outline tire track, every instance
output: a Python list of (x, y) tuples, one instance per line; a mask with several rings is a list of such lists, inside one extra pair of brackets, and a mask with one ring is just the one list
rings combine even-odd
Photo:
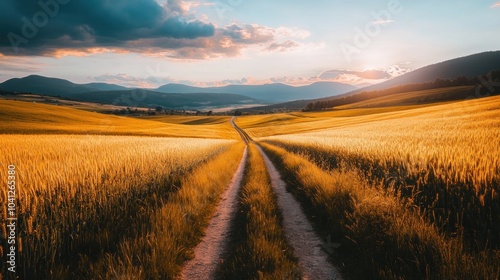
[(238, 207), (238, 196), (241, 186), (246, 164), (248, 147), (245, 147), (244, 154), (236, 172), (226, 190), (223, 194), (220, 202), (214, 215), (211, 220), (209, 225), (206, 230), (204, 237), (194, 250), (195, 257), (184, 265), (183, 270), (181, 275), (181, 279), (189, 280), (214, 279), (217, 267), (228, 245), (230, 228), (231, 222), (234, 218)]
[[(285, 188), (286, 184), (281, 178), (276, 168), (258, 144), (256, 145), (264, 160), (271, 179), (271, 184), (277, 197), (278, 206), (283, 214), (283, 227), (287, 240), (294, 250), (294, 254), (298, 258), (303, 277), (303, 279), (323, 279), (327, 280), (342, 279), (341, 274), (328, 260), (328, 255), (321, 248), (323, 242), (315, 233), (300, 205), (290, 193)], [(189, 280), (208, 279), (215, 279), (215, 273), (218, 265), (228, 245), (230, 226), (238, 207), (238, 198), (245, 170), (248, 150), (247, 146), (240, 164), (227, 189), (223, 194), (222, 198), (201, 242), (194, 249), (195, 257), (186, 263), (181, 274), (181, 279)], [(232, 126), (239, 134), (243, 141), (247, 144), (253, 141), (249, 135), (234, 123), (235, 116), (231, 120)]]
[[(323, 242), (319, 236), (315, 233), (311, 224), (304, 213), (298, 201), (286, 189), (286, 183), (282, 180), (278, 171), (267, 155), (263, 151), (260, 146), (256, 145), (264, 160), (271, 180), (271, 184), (277, 197), (278, 206), (283, 214), (283, 226), (286, 238), (294, 250), (294, 254), (298, 258), (303, 277), (303, 279), (316, 279), (333, 280), (342, 279), (340, 272), (329, 262), (327, 253), (322, 248)], [(245, 142), (253, 141), (244, 130), (238, 127), (234, 122), (234, 116), (231, 120), (233, 127), (237, 130), (239, 134), (246, 138)]]
[(234, 121), (236, 118), (237, 117), (232, 117), (230, 122), (233, 127), (238, 133), (245, 143), (248, 144), (253, 141), (249, 135), (242, 129), (235, 124)]

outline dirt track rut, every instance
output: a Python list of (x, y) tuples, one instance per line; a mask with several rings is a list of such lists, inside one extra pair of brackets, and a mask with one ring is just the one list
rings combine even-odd
[(181, 278), (187, 280), (215, 279), (215, 272), (225, 250), (228, 245), (230, 226), (237, 210), (238, 199), (238, 195), (243, 177), (246, 164), (247, 154), (247, 148), (245, 148), (244, 154), (236, 172), (232, 179), (230, 184), (222, 196), (221, 201), (218, 206), (215, 215), (213, 216), (202, 240), (194, 250), (195, 255), (194, 259), (190, 260), (185, 264)]
[[(298, 202), (286, 189), (286, 185), (275, 166), (260, 147), (258, 148), (264, 159), (270, 176), (273, 189), (277, 196), (278, 206), (283, 214), (283, 226), (287, 240), (293, 248), (303, 275), (302, 279), (312, 279), (331, 280), (342, 279), (341, 275), (337, 269), (329, 262), (327, 253), (322, 250), (322, 240), (316, 234)], [(224, 193), (216, 213), (213, 217), (202, 241), (195, 249), (195, 258), (187, 263), (184, 267), (181, 278), (186, 280), (209, 279), (214, 279), (217, 267), (227, 246), (231, 222), (237, 210), (238, 196), (244, 174), (247, 156), (247, 148), (245, 148), (244, 156), (228, 188)], [(253, 141), (248, 134), (234, 123), (234, 116), (230, 122), (246, 144)]]

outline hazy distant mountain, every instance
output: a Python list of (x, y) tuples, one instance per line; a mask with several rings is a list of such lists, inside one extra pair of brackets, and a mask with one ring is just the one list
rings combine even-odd
[(176, 84), (167, 84), (155, 90), (159, 92), (170, 93), (227, 93), (243, 95), (256, 99), (274, 102), (279, 102), (303, 99), (307, 99), (320, 98), (345, 93), (357, 89), (354, 86), (340, 83), (328, 82), (320, 82), (305, 86), (295, 87), (279, 83), (260, 85), (230, 85), (222, 87), (211, 87), (205, 88)]
[[(462, 76), (470, 78), (476, 77), (496, 70), (500, 70), (500, 51), (491, 51), (472, 55), (442, 62), (424, 67), (382, 83), (354, 90), (341, 95), (333, 95), (329, 97), (313, 99), (314, 100), (299, 100), (266, 106), (259, 109), (264, 110), (271, 110), (285, 108), (292, 110), (305, 108), (308, 103), (321, 100), (328, 100), (355, 94), (366, 91), (380, 90), (402, 85), (423, 83), (427, 82), (431, 82), (438, 78), (447, 79), (453, 79)], [(250, 112), (253, 109), (245, 109)]]
[(27, 92), (46, 95), (55, 96), (70, 97), (75, 94), (86, 92), (109, 90), (123, 90), (127, 88), (121, 86), (103, 83), (76, 84), (63, 79), (51, 78), (35, 75), (31, 75), (23, 78), (14, 78), (0, 84), (0, 89), (15, 92)]
[[(178, 84), (168, 84), (151, 91), (166, 93), (184, 94), (191, 93), (218, 93), (242, 95), (246, 96), (252, 99), (264, 100), (268, 103), (272, 103), (303, 99), (310, 99), (319, 98), (341, 94), (354, 90), (356, 87), (347, 84), (328, 82), (321, 82), (306, 86), (296, 87), (283, 84), (249, 85), (230, 85), (222, 87), (216, 87), (204, 88)], [(35, 75), (31, 75), (23, 78), (14, 78), (0, 84), (0, 90), (4, 90), (16, 92), (27, 92), (52, 96), (60, 96), (68, 98), (74, 98), (76, 94), (91, 92), (107, 91), (128, 90), (128, 88), (112, 84), (100, 83), (76, 84), (66, 80)]]
[(500, 69), (500, 51), (494, 51), (490, 52), (485, 52), (471, 55), (450, 60), (427, 66), (379, 84), (374, 85), (354, 91), (357, 92), (384, 89), (401, 85), (418, 83), (431, 82), (437, 78), (448, 79), (453, 79), (462, 76), (471, 78), (488, 73), (492, 71)]
[(252, 104), (262, 104), (262, 102), (242, 95), (218, 93), (163, 93), (147, 90), (134, 89), (134, 90), (109, 91), (89, 92), (72, 95), (73, 98), (82, 101), (110, 104), (133, 107), (153, 107), (160, 106), (173, 109), (202, 109), (216, 107), (222, 107)]

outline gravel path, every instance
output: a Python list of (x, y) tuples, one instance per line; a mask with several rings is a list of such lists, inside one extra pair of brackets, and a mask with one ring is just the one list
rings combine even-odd
[(194, 250), (195, 258), (187, 262), (183, 269), (181, 279), (191, 280), (206, 279), (214, 279), (214, 275), (217, 267), (228, 244), (231, 222), (237, 210), (238, 202), (238, 195), (243, 177), (246, 164), (247, 154), (247, 148), (245, 148), (244, 154), (236, 172), (232, 179), (230, 184), (225, 192), (223, 193), (221, 201), (218, 206), (216, 212), (207, 228), (203, 239)]

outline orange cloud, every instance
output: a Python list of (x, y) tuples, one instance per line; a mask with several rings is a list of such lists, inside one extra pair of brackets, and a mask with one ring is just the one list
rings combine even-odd
[(95, 48), (75, 49), (59, 49), (55, 50), (52, 52), (50, 52), (50, 56), (52, 56), (56, 58), (59, 58), (67, 56), (84, 57), (93, 55), (97, 54), (110, 53), (116, 53), (123, 54), (130, 53), (130, 51), (118, 48), (105, 48), (93, 47)]

